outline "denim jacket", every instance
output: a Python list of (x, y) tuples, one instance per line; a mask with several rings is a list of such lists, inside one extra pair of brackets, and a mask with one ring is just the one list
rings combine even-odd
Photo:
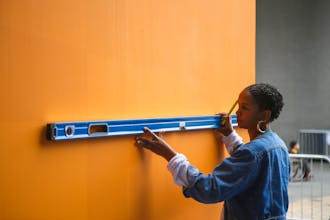
[(216, 167), (211, 174), (205, 175), (199, 172), (198, 169), (190, 165), (187, 169), (187, 177), (189, 185), (183, 188), (183, 192), (186, 197), (191, 197), (196, 200), (203, 203), (215, 203), (225, 201), (224, 208), (224, 219), (229, 220), (263, 220), (267, 219), (278, 220), (286, 219), (286, 214), (288, 207), (288, 187), (290, 167), (289, 157), (286, 146), (276, 133), (269, 130), (247, 144), (243, 144), (233, 151), (230, 157), (224, 159), (222, 163)]

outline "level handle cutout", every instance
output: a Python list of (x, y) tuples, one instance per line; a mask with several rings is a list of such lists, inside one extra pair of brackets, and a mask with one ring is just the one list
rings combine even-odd
[(105, 123), (101, 123), (103, 124), (97, 123), (99, 124), (90, 124), (89, 127), (88, 131), (89, 135), (105, 135), (103, 134), (108, 133), (108, 125)]

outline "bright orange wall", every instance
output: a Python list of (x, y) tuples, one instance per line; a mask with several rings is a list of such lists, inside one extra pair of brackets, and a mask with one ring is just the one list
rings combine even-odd
[[(221, 204), (204, 205), (183, 197), (180, 188), (174, 185), (163, 159), (134, 147), (133, 137), (118, 137), (72, 141), (50, 142), (45, 139), (45, 125), (50, 122), (61, 121), (102, 120), (174, 116), (207, 115), (228, 110), (242, 88), (254, 82), (255, 28), (255, 2), (243, 0), (228, 1), (224, 0), (201, 1), (195, 0), (139, 0), (0, 0), (0, 130), (0, 220), (87, 220), (131, 219), (144, 220), (219, 219)], [(217, 149), (211, 130), (165, 134), (165, 138), (175, 149), (186, 154), (190, 161), (205, 172), (209, 172), (224, 157), (224, 148)]]

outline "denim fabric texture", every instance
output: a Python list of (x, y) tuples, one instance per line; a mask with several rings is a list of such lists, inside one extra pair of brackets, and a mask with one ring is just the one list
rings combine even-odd
[(190, 197), (202, 203), (215, 203), (224, 201), (225, 219), (236, 220), (261, 220), (270, 219), (279, 220), (286, 219), (286, 213), (288, 209), (288, 187), (290, 168), (290, 162), (287, 147), (280, 137), (270, 129), (255, 139), (248, 143), (240, 146), (227, 158), (219, 165), (214, 170), (211, 174), (207, 175), (202, 174), (194, 166), (189, 166), (187, 172), (189, 187), (184, 187), (183, 192), (186, 197)]

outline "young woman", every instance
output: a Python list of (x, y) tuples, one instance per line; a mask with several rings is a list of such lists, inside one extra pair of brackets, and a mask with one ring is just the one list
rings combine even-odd
[(249, 220), (268, 219), (277, 220), (286, 219), (286, 214), (288, 207), (288, 187), (290, 167), (290, 162), (286, 146), (279, 136), (270, 129), (269, 124), (278, 117), (284, 104), (282, 96), (277, 89), (268, 84), (254, 84), (244, 89), (240, 94), (238, 98), (239, 107), (236, 113), (237, 117), (238, 127), (247, 129), (251, 141), (245, 144), (232, 127), (229, 115), (221, 114), (225, 121), (225, 125), (216, 130), (216, 137), (220, 137), (231, 156), (226, 158), (214, 170), (211, 174), (205, 175), (199, 172), (197, 168), (191, 165), (183, 154), (178, 153), (160, 137), (156, 135), (146, 127), (144, 131), (153, 138), (136, 137), (136, 144), (141, 147), (148, 149), (164, 158), (168, 161), (168, 169), (172, 173), (175, 183), (183, 187), (183, 193), (186, 197), (190, 197), (202, 203), (214, 203), (225, 201), (223, 214), (221, 218), (226, 220), (230, 219)]

